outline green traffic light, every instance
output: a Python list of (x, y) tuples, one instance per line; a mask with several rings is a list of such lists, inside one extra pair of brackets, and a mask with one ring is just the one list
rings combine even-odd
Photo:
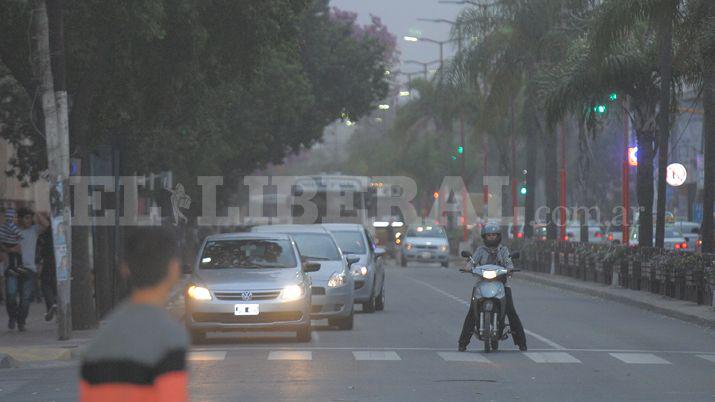
[(524, 186), (522, 186), (520, 190), (521, 195), (526, 195), (527, 193), (527, 188)]
[(593, 109), (595, 113), (599, 114), (603, 114), (607, 111), (607, 107), (604, 105), (598, 105), (593, 108)]
[(451, 158), (454, 162), (455, 161), (457, 160), (457, 156), (452, 155)]
[(463, 154), (464, 152), (464, 148), (461, 146), (460, 145), (457, 149), (457, 150), (459, 154)]
[(618, 96), (616, 92), (612, 92), (611, 94), (610, 92), (609, 99), (611, 101), (616, 101), (618, 98)]

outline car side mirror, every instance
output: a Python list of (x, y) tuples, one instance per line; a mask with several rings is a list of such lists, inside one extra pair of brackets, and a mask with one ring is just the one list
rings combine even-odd
[(380, 257), (386, 254), (386, 250), (384, 248), (380, 247), (376, 247), (374, 251), (375, 254)]
[(354, 256), (350, 255), (352, 256), (347, 256), (346, 259), (348, 263), (349, 267), (350, 266), (358, 262), (359, 262), (360, 258), (356, 256)]
[(316, 262), (306, 262), (304, 263), (303, 264), (303, 271), (306, 272), (316, 272), (320, 270), (321, 268), (321, 264)]
[(520, 257), (520, 252), (514, 252), (510, 254), (510, 258), (513, 259), (519, 259)]
[(472, 253), (468, 251), (464, 250), (461, 253), (461, 257), (466, 258), (470, 258), (472, 257)]

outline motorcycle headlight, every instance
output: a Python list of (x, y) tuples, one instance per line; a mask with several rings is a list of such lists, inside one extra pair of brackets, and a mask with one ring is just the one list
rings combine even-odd
[(485, 270), (487, 271), (483, 271), (482, 276), (486, 279), (492, 279), (496, 278), (497, 274), (495, 270)]
[(335, 288), (340, 287), (346, 285), (347, 281), (347, 277), (344, 274), (336, 272), (337, 273), (333, 273), (329, 279), (328, 283), (328, 287), (331, 288)]
[(443, 252), (447, 252), (448, 250), (448, 246), (446, 245), (441, 245), (439, 248), (440, 251)]
[(296, 285), (289, 285), (284, 288), (281, 293), (281, 301), (294, 301), (299, 299), (304, 295), (304, 290), (302, 286)]
[(207, 288), (193, 285), (189, 287), (187, 294), (192, 298), (196, 300), (206, 301), (212, 299), (210, 292)]
[(356, 266), (351, 269), (351, 272), (353, 276), (367, 276), (368, 274), (368, 268), (365, 266)]

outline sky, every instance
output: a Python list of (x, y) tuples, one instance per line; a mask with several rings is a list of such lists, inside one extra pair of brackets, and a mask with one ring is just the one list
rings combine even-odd
[[(436, 0), (331, 0), (331, 6), (358, 13), (358, 21), (362, 24), (370, 23), (370, 14), (378, 16), (388, 28), (397, 38), (402, 61), (413, 60), (424, 62), (430, 62), (439, 59), (439, 48), (436, 44), (425, 42), (407, 42), (402, 38), (406, 35), (418, 35), (413, 31), (420, 31), (423, 37), (438, 40), (448, 40), (451, 27), (450, 24), (418, 21), (418, 18), (445, 19), (454, 21), (464, 5), (448, 4), (441, 4)], [(423, 67), (419, 65), (409, 64), (403, 64), (395, 68), (405, 72), (421, 72)], [(444, 48), (444, 57), (449, 58), (456, 51), (452, 45), (448, 44)], [(431, 68), (436, 68), (438, 64), (434, 64)]]

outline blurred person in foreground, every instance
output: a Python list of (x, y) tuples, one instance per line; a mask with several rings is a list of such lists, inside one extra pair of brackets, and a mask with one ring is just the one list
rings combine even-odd
[(181, 275), (181, 263), (179, 258), (176, 238), (172, 233), (160, 228), (140, 228), (130, 237), (126, 244), (122, 273), (127, 276), (132, 288), (129, 298), (119, 306), (109, 315), (107, 324), (101, 328), (84, 356), (81, 367), (80, 402), (137, 402), (141, 401), (170, 402), (188, 401), (186, 361), (188, 336), (183, 326), (169, 315), (164, 308), (172, 288), (178, 281)]

